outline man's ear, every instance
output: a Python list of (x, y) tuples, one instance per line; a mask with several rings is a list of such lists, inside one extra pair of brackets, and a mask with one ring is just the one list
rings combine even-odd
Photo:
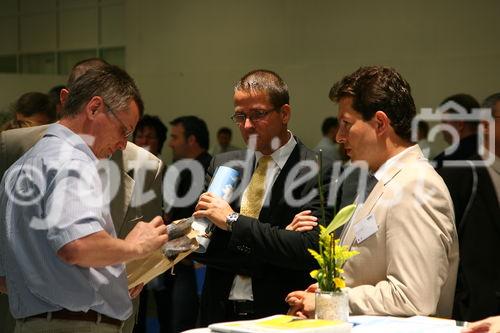
[(280, 109), (282, 114), (282, 118), (283, 124), (288, 124), (289, 120), (290, 122), (291, 114), (291, 108), (289, 104), (283, 104)]
[(95, 119), (95, 117), (96, 117), (100, 107), (102, 106), (103, 102), (102, 98), (99, 96), (95, 96), (87, 103), (86, 108), (87, 117), (90, 119)]
[(64, 88), (60, 90), (60, 102), (63, 107), (64, 105), (67, 100), (69, 94), (69, 90), (65, 88)]
[(197, 142), (196, 137), (192, 134), (190, 135), (189, 135), (187, 139), (187, 143), (191, 146), (195, 144)]
[(373, 118), (375, 122), (375, 128), (378, 135), (382, 134), (387, 133), (388, 130), (391, 124), (390, 125), (390, 120), (387, 115), (384, 111), (376, 111), (376, 112)]

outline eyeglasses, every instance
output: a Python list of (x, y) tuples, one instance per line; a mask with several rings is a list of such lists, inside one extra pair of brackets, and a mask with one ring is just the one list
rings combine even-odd
[(262, 120), (270, 113), (277, 110), (275, 109), (264, 110), (256, 109), (251, 111), (250, 110), (250, 114), (240, 113), (242, 112), (236, 113), (230, 117), (235, 123), (239, 124), (243, 124), (246, 120), (248, 118), (253, 124), (253, 122), (257, 122)]
[(133, 129), (129, 130), (125, 124), (116, 114), (107, 103), (104, 103), (104, 104), (107, 109), (119, 123), (122, 128), (122, 134), (124, 138), (128, 138), (133, 132), (134, 131)]

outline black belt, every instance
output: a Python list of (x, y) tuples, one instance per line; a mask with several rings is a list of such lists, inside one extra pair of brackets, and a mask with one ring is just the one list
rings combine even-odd
[(253, 314), (255, 313), (254, 301), (245, 300), (228, 300), (228, 304), (233, 310), (235, 315), (243, 316)]
[(111, 324), (112, 325), (121, 327), (123, 322), (117, 319), (109, 317), (92, 310), (90, 310), (87, 312), (75, 312), (64, 309), (58, 311), (52, 312), (48, 312), (39, 314), (24, 318), (21, 320), (27, 321), (31, 319), (38, 318), (44, 318), (48, 320), (53, 319), (57, 319), (79, 321), (86, 321), (90, 322)]

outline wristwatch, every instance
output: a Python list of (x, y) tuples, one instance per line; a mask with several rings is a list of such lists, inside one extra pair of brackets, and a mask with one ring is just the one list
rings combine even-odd
[(234, 212), (230, 214), (226, 217), (226, 219), (227, 231), (231, 232), (233, 230), (233, 226), (234, 222), (236, 222), (239, 216), (239, 213)]

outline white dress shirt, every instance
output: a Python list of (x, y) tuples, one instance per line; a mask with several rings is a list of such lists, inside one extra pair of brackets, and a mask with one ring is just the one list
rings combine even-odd
[[(269, 163), (266, 175), (266, 180), (263, 205), (269, 205), (270, 196), (273, 185), (291, 154), (297, 143), (291, 132), (289, 130), (289, 135), (290, 137), (286, 144), (282, 146), (271, 154), (272, 159)], [(232, 287), (229, 296), (229, 300), (248, 300), (253, 301), (252, 281), (250, 277), (246, 276), (236, 275), (233, 281)], [(263, 154), (257, 150), (255, 153), (255, 165), (262, 158)]]

